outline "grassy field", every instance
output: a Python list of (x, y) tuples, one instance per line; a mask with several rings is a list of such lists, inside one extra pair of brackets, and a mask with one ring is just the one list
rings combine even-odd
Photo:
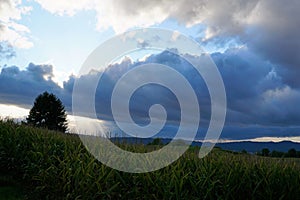
[[(300, 198), (300, 163), (298, 159), (285, 159), (261, 157), (253, 155), (233, 153), (216, 149), (203, 159), (198, 159), (198, 149), (193, 147), (188, 150), (181, 158), (169, 166), (154, 172), (139, 174), (134, 174), (117, 171), (102, 164), (89, 154), (77, 136), (59, 133), (51, 131), (18, 125), (11, 122), (0, 121), (0, 198), (7, 199), (291, 199)], [(142, 145), (123, 145), (122, 148), (141, 152), (150, 147)]]

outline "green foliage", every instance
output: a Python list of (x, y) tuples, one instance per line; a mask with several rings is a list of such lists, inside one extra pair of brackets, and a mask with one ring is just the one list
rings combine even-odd
[(287, 157), (296, 157), (297, 155), (297, 153), (295, 149), (293, 148), (291, 149), (289, 149), (287, 153)]
[(263, 156), (269, 156), (270, 152), (271, 151), (267, 148), (263, 148), (261, 154)]
[(163, 143), (161, 139), (162, 138), (156, 138), (154, 139), (153, 140), (153, 141), (148, 143), (148, 145), (163, 145)]
[(51, 130), (55, 130), (59, 131), (64, 132), (67, 130), (67, 126), (66, 113), (63, 105), (61, 101), (53, 94), (49, 94), (48, 92), (44, 92), (44, 93), (39, 95), (35, 100), (34, 104), (27, 118), (27, 123), (34, 126), (47, 128)]
[(7, 174), (0, 174), (0, 199), (11, 200), (24, 199), (23, 192), (21, 187), (16, 181), (13, 177)]
[(285, 153), (283, 152), (281, 152), (273, 150), (271, 153), (271, 157), (285, 157)]
[(262, 151), (257, 153), (257, 155), (263, 156), (267, 156), (281, 158), (285, 157), (286, 158), (300, 158), (300, 151), (297, 151), (293, 148), (289, 149), (288, 152), (284, 152), (276, 151), (274, 150), (270, 153), (269, 149), (264, 148), (263, 150), (262, 148)]
[[(194, 147), (189, 149), (180, 159), (165, 168), (149, 173), (135, 174), (120, 172), (105, 166), (89, 154), (77, 136), (20, 125), (0, 121), (0, 173), (4, 174), (9, 173), (25, 187), (26, 194), (29, 199), (291, 199), (300, 196), (300, 163), (298, 159), (290, 158), (281, 159), (264, 157), (246, 154), (235, 154), (217, 149), (203, 159), (198, 158), (198, 148)], [(145, 152), (148, 145), (129, 145), (123, 144), (122, 148), (132, 150), (136, 152)]]
[(241, 152), (241, 153), (246, 154), (248, 153), (244, 148)]

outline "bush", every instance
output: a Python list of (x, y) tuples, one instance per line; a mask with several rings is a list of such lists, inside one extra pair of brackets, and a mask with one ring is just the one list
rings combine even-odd
[(160, 138), (156, 138), (154, 139), (153, 140), (153, 141), (148, 143), (148, 145), (163, 145), (163, 143), (161, 139)]

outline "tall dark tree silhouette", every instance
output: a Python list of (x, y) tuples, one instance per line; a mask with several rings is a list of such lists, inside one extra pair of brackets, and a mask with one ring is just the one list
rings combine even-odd
[(54, 94), (46, 92), (43, 92), (45, 93), (39, 95), (35, 100), (34, 104), (27, 118), (27, 123), (34, 126), (47, 128), (51, 130), (55, 130), (59, 131), (64, 132), (67, 130), (67, 126), (66, 113), (65, 109), (61, 101)]

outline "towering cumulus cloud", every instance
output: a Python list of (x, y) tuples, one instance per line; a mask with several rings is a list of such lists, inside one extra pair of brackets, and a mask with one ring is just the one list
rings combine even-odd
[(1, 103), (8, 104), (15, 104), (20, 105), (24, 107), (28, 107), (32, 104), (35, 97), (44, 91), (51, 91), (57, 93), (60, 97), (63, 91), (61, 89), (52, 79), (53, 77), (53, 67), (50, 65), (36, 65), (31, 62), (25, 70), (20, 70), (18, 67), (14, 66), (2, 68), (0, 76), (0, 87)]

